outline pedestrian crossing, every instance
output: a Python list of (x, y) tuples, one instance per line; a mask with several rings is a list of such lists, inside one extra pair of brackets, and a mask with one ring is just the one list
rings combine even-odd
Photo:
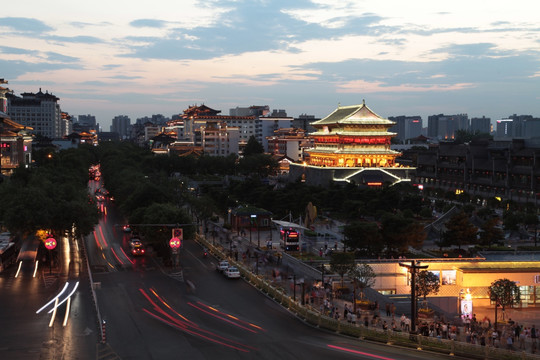
[(99, 360), (120, 360), (121, 358), (114, 351), (108, 343), (98, 343), (97, 346), (97, 354), (96, 358)]
[(180, 271), (167, 274), (170, 276), (170, 277), (178, 281), (184, 282), (184, 279), (183, 272), (181, 269)]
[(43, 274), (43, 278), (46, 289), (47, 288), (55, 284), (58, 279), (58, 273), (54, 273), (44, 272)]

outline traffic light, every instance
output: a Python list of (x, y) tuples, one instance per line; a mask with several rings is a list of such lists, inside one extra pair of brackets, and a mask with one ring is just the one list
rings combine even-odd
[(181, 228), (173, 228), (172, 233), (172, 237), (181, 240), (183, 239), (183, 229)]

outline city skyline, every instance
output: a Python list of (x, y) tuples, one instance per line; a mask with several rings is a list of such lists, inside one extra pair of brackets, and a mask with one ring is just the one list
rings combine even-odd
[(540, 115), (540, 29), (535, 16), (540, 5), (532, 1), (492, 2), (488, 8), (479, 3), (460, 1), (444, 4), (417, 0), (414, 4), (397, 1), (354, 1), (337, 3), (333, 1), (305, 1), (292, 3), (284, 1), (239, 2), (235, 1), (191, 2), (157, 1), (149, 8), (136, 4), (124, 5), (100, 0), (90, 3), (77, 3), (55, 0), (44, 3), (32, 0), (8, 5), (0, 17), (0, 77), (9, 81), (8, 87), (16, 93), (47, 91), (59, 97), (62, 110), (74, 115), (87, 114), (95, 115), (103, 130), (107, 131), (115, 115), (128, 115), (134, 123), (137, 118), (159, 113), (167, 117), (180, 113), (190, 105), (205, 104), (227, 115), (230, 108), (269, 104), (270, 109), (285, 109), (290, 117), (305, 113), (323, 118), (338, 106), (365, 103), (381, 116), (421, 115), (426, 127), (428, 115), (468, 113), (469, 117), (490, 117), (493, 122), (513, 114)]

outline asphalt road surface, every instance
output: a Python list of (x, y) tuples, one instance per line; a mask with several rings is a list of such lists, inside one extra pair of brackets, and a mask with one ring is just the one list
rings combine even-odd
[[(91, 296), (91, 286), (83, 258), (82, 244), (68, 236), (58, 241), (59, 264), (53, 268), (39, 263), (35, 278), (32, 264), (16, 279), (14, 267), (0, 275), (0, 359), (108, 359), (330, 359), (437, 359), (445, 356), (371, 343), (341, 336), (309, 326), (241, 279), (228, 279), (216, 270), (217, 260), (211, 257), (204, 257), (200, 245), (186, 240), (179, 254), (179, 267), (163, 267), (152, 253), (134, 257), (130, 253), (129, 240), (131, 234), (121, 231), (125, 221), (117, 212), (112, 202), (106, 200), (98, 204), (103, 216), (93, 233), (84, 238), (96, 295), (98, 312)], [(51, 322), (50, 305), (40, 313), (36, 312), (60, 293), (67, 282), (70, 289), (79, 284), (69, 301), (58, 307), (55, 320)], [(97, 312), (104, 321), (104, 338), (101, 334)], [(99, 184), (91, 181), (89, 190), (94, 191)]]

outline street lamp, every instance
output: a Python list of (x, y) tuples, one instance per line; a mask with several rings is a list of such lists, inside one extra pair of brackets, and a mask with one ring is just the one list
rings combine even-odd
[(417, 307), (416, 300), (416, 278), (417, 270), (422, 269), (427, 269), (429, 265), (420, 265), (415, 262), (415, 260), (411, 260), (411, 264), (399, 263), (400, 266), (407, 268), (411, 276), (411, 334), (416, 332)]

